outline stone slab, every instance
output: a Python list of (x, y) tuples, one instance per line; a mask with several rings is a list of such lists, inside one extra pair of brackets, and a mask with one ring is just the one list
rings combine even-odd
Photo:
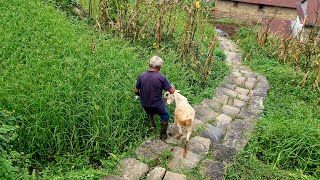
[(254, 88), (255, 84), (255, 82), (247, 81), (245, 83), (245, 87), (250, 90), (252, 90)]
[(237, 87), (235, 85), (231, 84), (223, 84), (222, 87), (228, 89), (233, 90)]
[(213, 99), (216, 101), (222, 104), (227, 104), (229, 97), (227, 95), (223, 94), (218, 96), (217, 96)]
[(102, 177), (102, 180), (127, 180), (125, 178), (117, 176), (109, 175), (111, 176), (106, 176)]
[(199, 106), (198, 106), (194, 108), (195, 110), (195, 118), (196, 118), (202, 121), (203, 122), (207, 122), (211, 120), (214, 120), (219, 114), (214, 111), (211, 109), (207, 107)]
[(157, 158), (161, 153), (165, 151), (169, 151), (173, 149), (173, 147), (159, 139), (151, 139), (144, 141), (136, 150), (136, 154), (138, 158), (143, 158), (149, 160), (153, 160)]
[(210, 139), (212, 143), (218, 144), (219, 143), (220, 143), (223, 138), (225, 133), (225, 129), (222, 127), (217, 127), (213, 126), (210, 124), (205, 124), (205, 128), (203, 132), (202, 132), (200, 136), (206, 138)]
[(232, 116), (233, 116), (239, 113), (240, 111), (240, 109), (239, 108), (227, 105), (225, 105), (221, 108), (221, 112), (227, 115)]
[(220, 126), (224, 126), (230, 124), (230, 123), (232, 120), (233, 119), (229, 116), (225, 114), (220, 114), (216, 119), (218, 128)]
[(175, 173), (168, 171), (167, 171), (164, 178), (162, 179), (165, 180), (187, 180), (186, 176), (182, 174)]
[(205, 99), (205, 100), (201, 102), (201, 106), (204, 107), (211, 109), (215, 111), (220, 111), (222, 105), (216, 101), (214, 100)]
[(237, 98), (243, 101), (247, 101), (245, 102), (249, 101), (249, 99), (250, 97), (246, 95), (240, 94), (238, 94)]
[(131, 158), (127, 158), (121, 160), (119, 165), (118, 168), (121, 173), (123, 178), (133, 180), (139, 180), (142, 176), (146, 175), (149, 170), (149, 166), (135, 159)]
[(236, 77), (241, 77), (243, 75), (238, 71), (233, 71), (229, 74), (231, 74), (231, 76)]
[(246, 102), (238, 99), (234, 99), (233, 106), (239, 108), (241, 108), (247, 104)]
[(188, 150), (192, 151), (192, 152), (201, 156), (204, 155), (208, 154), (210, 147), (211, 142), (210, 139), (201, 137), (200, 136), (196, 136), (192, 138), (191, 138), (188, 146)]
[(204, 122), (200, 121), (202, 120), (194, 119), (193, 124), (193, 129), (195, 130), (200, 127), (204, 125)]
[(236, 98), (237, 96), (237, 92), (234, 91), (229, 89), (224, 88), (223, 91), (225, 94), (233, 98)]
[(248, 95), (249, 91), (248, 89), (240, 88), (242, 87), (238, 87), (234, 90), (239, 94)]
[(215, 155), (215, 160), (219, 161), (220, 162), (228, 162), (226, 163), (232, 162), (233, 159), (236, 154), (236, 150), (233, 148), (225, 146), (220, 144), (216, 144), (214, 147)]
[(255, 121), (237, 120), (236, 120), (230, 124), (227, 129), (227, 132), (225, 136), (222, 144), (228, 147), (234, 148), (237, 152), (238, 151), (245, 147), (248, 141), (248, 135), (252, 132)]
[(242, 86), (244, 83), (246, 79), (245, 77), (239, 77), (234, 79), (234, 83), (238, 86)]
[(166, 172), (164, 168), (160, 167), (155, 167), (153, 170), (148, 173), (146, 179), (149, 180), (162, 180), (165, 175)]
[(173, 151), (173, 157), (170, 161), (168, 165), (169, 168), (174, 172), (180, 172), (184, 170), (189, 170), (196, 166), (199, 162), (200, 160), (200, 156), (190, 151), (187, 152), (187, 156), (185, 159), (183, 156), (184, 149), (180, 147), (175, 147)]
[(216, 180), (222, 180), (224, 179), (225, 165), (221, 162), (208, 160), (204, 160), (202, 164), (203, 174), (205, 179)]

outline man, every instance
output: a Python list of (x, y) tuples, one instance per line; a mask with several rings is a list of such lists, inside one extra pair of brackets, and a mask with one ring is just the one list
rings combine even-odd
[(172, 95), (175, 90), (173, 86), (169, 83), (167, 79), (164, 75), (160, 73), (161, 68), (163, 64), (163, 60), (157, 56), (153, 56), (150, 60), (149, 65), (150, 69), (144, 72), (138, 77), (135, 90), (133, 91), (136, 95), (140, 96), (141, 104), (146, 112), (148, 117), (148, 123), (151, 130), (155, 129), (154, 114), (159, 114), (161, 121), (161, 126), (160, 137), (163, 141), (168, 137), (166, 132), (170, 115), (168, 111), (162, 98), (162, 90), (169, 91)]

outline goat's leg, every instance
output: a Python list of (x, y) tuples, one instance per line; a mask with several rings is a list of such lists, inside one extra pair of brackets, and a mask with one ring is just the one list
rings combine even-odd
[(188, 127), (186, 128), (187, 130), (187, 135), (185, 144), (184, 149), (183, 157), (186, 158), (187, 154), (187, 148), (189, 141), (190, 136), (192, 131), (192, 127)]
[(183, 136), (182, 129), (181, 125), (178, 123), (177, 124), (177, 125), (179, 129), (179, 135), (178, 133), (177, 138), (178, 140)]

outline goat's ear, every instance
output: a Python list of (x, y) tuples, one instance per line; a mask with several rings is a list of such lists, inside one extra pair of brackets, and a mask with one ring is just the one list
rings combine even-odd
[(175, 92), (180, 93), (180, 90), (175, 90)]

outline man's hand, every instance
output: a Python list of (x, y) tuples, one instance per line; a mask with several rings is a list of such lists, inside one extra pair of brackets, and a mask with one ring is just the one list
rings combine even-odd
[(135, 88), (134, 91), (134, 93), (138, 96), (140, 96), (140, 90)]
[(175, 88), (173, 84), (171, 84), (171, 89), (169, 89), (169, 93), (172, 94), (175, 92)]

